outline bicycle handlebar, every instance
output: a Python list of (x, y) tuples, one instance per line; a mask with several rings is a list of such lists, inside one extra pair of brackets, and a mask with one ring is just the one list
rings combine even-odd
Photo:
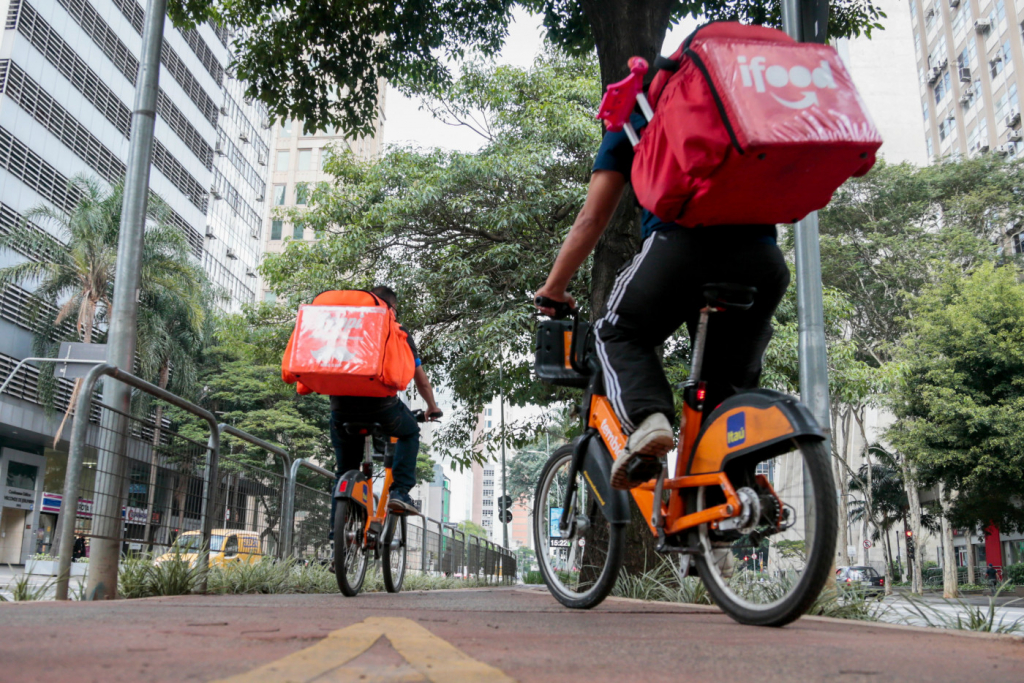
[(557, 320), (576, 315), (577, 309), (572, 307), (568, 302), (559, 301), (543, 296), (537, 296), (534, 303), (539, 307), (554, 309), (554, 314), (552, 318)]

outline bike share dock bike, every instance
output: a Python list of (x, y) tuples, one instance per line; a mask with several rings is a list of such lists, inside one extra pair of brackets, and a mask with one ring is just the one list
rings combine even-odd
[(682, 427), (671, 478), (668, 459), (631, 463), (630, 480), (647, 482), (627, 492), (610, 486), (611, 463), (624, 451), (627, 439), (606, 395), (591, 327), (565, 304), (540, 297), (537, 303), (573, 320), (542, 321), (538, 333), (536, 371), (541, 380), (563, 386), (587, 387), (582, 407), (585, 433), (553, 453), (543, 469), (535, 495), (533, 517), (537, 560), (548, 589), (563, 605), (588, 609), (600, 603), (612, 590), (623, 562), (626, 530), (631, 520), (630, 495), (657, 541), (657, 552), (677, 557), (681, 576), (693, 562), (715, 604), (741, 624), (783, 626), (805, 613), (829, 580), (836, 539), (837, 504), (831, 466), (822, 433), (808, 409), (795, 398), (772, 390), (754, 389), (733, 395), (703, 418), (706, 385), (699, 377), (710, 315), (739, 315), (753, 304), (754, 288), (730, 284), (708, 284), (704, 288), (705, 301), (692, 347), (690, 376), (683, 389)]
[[(381, 559), (382, 578), (387, 591), (393, 593), (400, 592), (406, 570), (407, 542), (407, 514), (388, 510), (389, 493), (392, 482), (392, 453), (375, 453), (373, 445), (374, 437), (381, 437), (381, 427), (378, 423), (346, 422), (340, 426), (348, 434), (364, 436), (364, 456), (360, 469), (348, 471), (339, 478), (334, 490), (335, 511), (334, 524), (334, 567), (339, 589), (345, 596), (355, 597), (361, 589), (369, 562)], [(373, 492), (373, 464), (376, 459), (382, 461), (384, 472), (382, 491), (378, 502)], [(418, 422), (425, 422), (425, 417), (422, 410), (412, 411)]]

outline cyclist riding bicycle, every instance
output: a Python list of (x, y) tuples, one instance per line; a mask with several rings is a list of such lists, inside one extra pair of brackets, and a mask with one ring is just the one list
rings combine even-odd
[[(346, 422), (375, 423), (380, 424), (382, 434), (397, 438), (392, 469), (393, 481), (389, 495), (388, 509), (398, 512), (418, 512), (408, 492), (416, 485), (415, 472), (419, 443), (420, 430), (415, 415), (398, 397), (330, 396), (331, 422), (330, 434), (336, 457), (338, 476), (358, 468), (363, 457), (365, 436), (348, 433), (342, 428)], [(416, 366), (413, 380), (419, 394), (427, 404), (425, 415), (427, 420), (436, 420), (443, 414), (436, 404), (432, 386), (424, 370), (411, 333), (407, 338)], [(395, 311), (397, 307), (397, 294), (387, 286), (378, 286), (370, 291)], [(333, 535), (335, 506), (332, 500), (331, 527)]]
[[(629, 489), (644, 482), (628, 480), (629, 465), (637, 458), (657, 460), (673, 448), (674, 396), (661, 364), (659, 348), (684, 322), (692, 340), (701, 308), (706, 303), (701, 288), (708, 282), (727, 282), (756, 287), (758, 293), (750, 310), (730, 313), (709, 330), (702, 375), (708, 387), (704, 411), (705, 417), (726, 398), (741, 390), (757, 387), (762, 369), (762, 358), (773, 332), (771, 318), (789, 283), (789, 271), (778, 245), (775, 225), (721, 225), (690, 227), (662, 221), (646, 209), (642, 211), (643, 241), (640, 251), (620, 271), (596, 328), (597, 349), (611, 403), (629, 439), (624, 454), (614, 461), (611, 482), (615, 488)], [(625, 130), (606, 133), (597, 153), (585, 202), (560, 250), (545, 284), (534, 296), (576, 305), (566, 290), (569, 281), (595, 247), (616, 210), (630, 177), (635, 152)], [(629, 121), (637, 132), (647, 125), (647, 119), (635, 112)], [(537, 304), (544, 315), (555, 315), (554, 309)]]

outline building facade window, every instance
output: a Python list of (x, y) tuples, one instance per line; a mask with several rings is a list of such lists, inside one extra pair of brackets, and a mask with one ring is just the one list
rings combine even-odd
[(292, 136), (293, 126), (293, 120), (284, 120), (281, 125), (279, 133), (279, 138), (288, 138)]
[(1002, 31), (1005, 27), (1006, 17), (1005, 5), (1004, 0), (996, 0), (993, 8), (989, 16), (990, 21), (992, 25), (992, 29), (998, 33)]
[(285, 203), (286, 189), (287, 185), (274, 185), (274, 193), (273, 197), (274, 205), (279, 206), (283, 206)]
[(301, 182), (296, 184), (296, 205), (303, 205), (307, 204), (309, 191), (308, 183)]
[(267, 303), (275, 303), (277, 298), (275, 293), (271, 291), (268, 291), (264, 293), (263, 301)]
[(947, 68), (942, 74), (936, 82), (934, 86), (935, 101), (937, 105), (951, 92), (951, 76), (949, 71)]
[(293, 224), (293, 230), (292, 235), (293, 239), (298, 240), (304, 239), (304, 224), (298, 221)]
[(493, 486), (493, 483), (494, 485), (493, 479), (483, 480), (483, 486), (487, 487), (488, 486)]
[(1013, 111), (1019, 111), (1019, 103), (1016, 83), (1011, 83), (1004, 94), (997, 100), (995, 115), (997, 124), (1001, 124), (1005, 122), (1006, 117)]
[(283, 225), (283, 221), (279, 220), (274, 220), (276, 221), (272, 221), (271, 228), (271, 233), (270, 240), (282, 240)]
[(482, 512), (483, 516), (493, 516), (493, 509), (483, 509)]
[(955, 14), (952, 21), (952, 29), (955, 37), (958, 39), (967, 26), (973, 26), (972, 13), (970, 7), (970, 0), (961, 0), (959, 9)]
[(290, 158), (290, 152), (286, 150), (277, 151), (275, 171), (281, 172), (289, 170)]
[(1019, 233), (1012, 236), (1011, 240), (1013, 252), (1015, 254), (1024, 254), (1024, 233)]
[(483, 473), (483, 476), (487, 477), (488, 476), (494, 476), (494, 470), (492, 469), (485, 469)]
[(297, 162), (296, 171), (307, 171), (311, 170), (312, 164), (312, 149), (300, 149), (297, 154)]
[(483, 489), (483, 495), (486, 496), (493, 496), (493, 490), (489, 490), (485, 489), (484, 491)]

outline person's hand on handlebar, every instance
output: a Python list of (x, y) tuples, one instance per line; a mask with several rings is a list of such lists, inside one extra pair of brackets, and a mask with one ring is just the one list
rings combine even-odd
[(428, 408), (425, 414), (426, 421), (432, 422), (437, 421), (443, 416), (443, 412), (438, 406), (434, 405), (434, 406)]
[(562, 289), (556, 292), (554, 288), (546, 284), (536, 292), (534, 296), (534, 303), (540, 313), (553, 318), (564, 316), (564, 312), (557, 311), (552, 307), (543, 305), (543, 303), (537, 300), (544, 298), (568, 304), (570, 309), (575, 309), (576, 305), (574, 298)]

